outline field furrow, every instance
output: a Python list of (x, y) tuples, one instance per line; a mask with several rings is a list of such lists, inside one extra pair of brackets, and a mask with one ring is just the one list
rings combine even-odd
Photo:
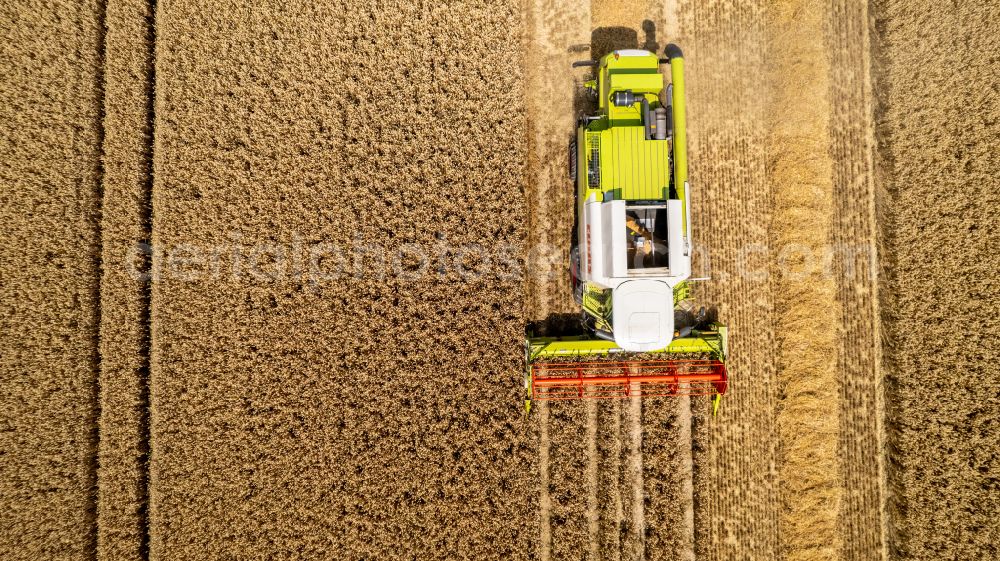
[(100, 328), (100, 439), (98, 485), (98, 557), (102, 559), (143, 559), (148, 553), (148, 442), (149, 312), (149, 290), (151, 218), (152, 156), (153, 51), (154, 39), (152, 4), (145, 0), (109, 1), (106, 6), (104, 121), (104, 167), (101, 227), (102, 237), (101, 319)]

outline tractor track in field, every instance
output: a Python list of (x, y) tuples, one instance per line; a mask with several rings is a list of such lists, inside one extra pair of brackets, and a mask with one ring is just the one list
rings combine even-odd
[(693, 472), (694, 468), (692, 444), (693, 440), (692, 429), (691, 400), (689, 396), (679, 396), (677, 402), (677, 435), (678, 463), (681, 469), (676, 475), (680, 481), (679, 496), (683, 499), (679, 509), (681, 514), (677, 522), (678, 528), (678, 538), (680, 542), (678, 561), (695, 561), (695, 524), (694, 487)]
[(548, 433), (549, 403), (538, 403), (539, 431), (539, 482), (540, 486), (539, 495), (539, 556), (542, 561), (549, 561), (551, 558), (552, 538), (550, 521), (552, 508), (552, 501), (549, 493), (550, 453), (551, 444)]
[(625, 520), (623, 493), (620, 479), (622, 471), (623, 441), (618, 437), (622, 429), (622, 402), (617, 400), (612, 403), (601, 403), (598, 412), (598, 449), (600, 458), (598, 478), (599, 526), (599, 544), (600, 560), (618, 561), (622, 560), (621, 536), (620, 529)]
[(642, 413), (643, 404), (641, 396), (634, 395), (628, 399), (625, 408), (625, 417), (628, 430), (625, 436), (628, 448), (625, 469), (626, 487), (628, 491), (626, 495), (628, 530), (623, 549), (624, 557), (628, 559), (643, 559), (645, 555), (645, 535), (646, 525), (642, 444), (643, 438)]
[(587, 558), (593, 561), (600, 559), (600, 526), (599, 497), (598, 492), (600, 461), (598, 443), (598, 411), (599, 403), (594, 400), (589, 400), (586, 404), (586, 454), (587, 466), (585, 476), (585, 482), (587, 493), (586, 518), (588, 531)]

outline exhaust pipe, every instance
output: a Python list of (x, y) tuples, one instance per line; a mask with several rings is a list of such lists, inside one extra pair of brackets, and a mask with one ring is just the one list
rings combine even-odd
[(645, 133), (645, 139), (650, 141), (653, 137), (652, 128), (652, 122), (649, 103), (644, 95), (637, 96), (630, 90), (624, 90), (613, 93), (612, 102), (616, 107), (627, 107), (639, 102), (642, 104), (643, 118)]
[(668, 136), (668, 110), (662, 107), (660, 107), (653, 112), (655, 115), (655, 140), (665, 140)]

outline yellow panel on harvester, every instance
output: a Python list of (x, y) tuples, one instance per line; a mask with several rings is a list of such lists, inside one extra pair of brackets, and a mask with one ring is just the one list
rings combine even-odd
[(601, 158), (602, 190), (613, 192), (615, 200), (667, 200), (670, 180), (670, 168), (669, 163), (671, 142), (662, 140), (646, 140), (644, 126), (612, 127), (601, 132), (602, 137), (601, 142), (602, 147)]
[(647, 94), (657, 95), (663, 90), (664, 84), (664, 77), (654, 68), (651, 72), (646, 74), (628, 73), (615, 73), (609, 75), (610, 91), (626, 90), (630, 90), (634, 93), (639, 94)]

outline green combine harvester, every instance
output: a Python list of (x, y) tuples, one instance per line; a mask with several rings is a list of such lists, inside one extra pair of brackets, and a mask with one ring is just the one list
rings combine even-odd
[[(680, 48), (668, 44), (663, 59), (645, 50), (617, 50), (597, 61), (577, 62), (574, 66), (593, 66), (597, 76), (584, 85), (597, 99), (597, 113), (580, 118), (570, 149), (570, 175), (575, 185), (576, 221), (570, 258), (574, 296), (582, 309), (582, 333), (565, 336), (536, 337), (529, 331), (526, 343), (526, 410), (534, 400), (686, 395), (712, 395), (714, 411), (728, 386), (726, 366), (727, 327), (707, 319), (703, 309), (696, 311), (688, 299), (691, 270), (691, 245), (685, 121), (683, 59)], [(670, 83), (665, 87), (661, 64), (670, 64)]]

